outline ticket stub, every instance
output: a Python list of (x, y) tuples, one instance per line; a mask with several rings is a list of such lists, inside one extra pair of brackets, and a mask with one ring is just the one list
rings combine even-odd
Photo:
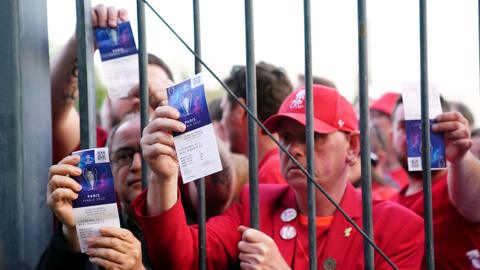
[[(402, 87), (402, 94), (405, 116), (405, 124), (407, 140), (407, 153), (408, 171), (422, 171), (422, 162), (421, 158), (422, 152), (422, 139), (421, 116), (420, 88), (419, 84), (404, 84)], [(434, 123), (434, 118), (443, 112), (442, 111), (439, 92), (434, 86), (429, 86), (429, 121), (430, 131), (431, 169), (434, 170), (442, 169), (446, 168), (446, 162), (444, 136), (444, 133), (436, 133), (431, 130), (431, 128)]]
[(130, 90), (139, 83), (138, 54), (130, 24), (129, 22), (122, 22), (115, 28), (95, 28), (95, 39), (100, 52), (104, 76), (104, 80), (106, 84), (110, 98), (118, 98), (127, 97)]
[(204, 86), (201, 74), (198, 74), (193, 77), (167, 88), (168, 100), (169, 105), (176, 108), (180, 113), (180, 119), (186, 126), (186, 130), (181, 133), (174, 133), (174, 142), (180, 166), (181, 175), (184, 183), (192, 181), (217, 172), (223, 169), (221, 163), (216, 138), (209, 114), (205, 94)]
[(114, 181), (110, 166), (108, 148), (92, 148), (71, 153), (74, 155), (80, 155), (80, 161), (78, 166), (82, 171), (81, 175), (73, 178), (82, 186), (82, 190), (78, 194), (78, 198), (72, 202), (74, 219), (75, 218), (77, 234), (80, 242), (81, 252), (85, 253), (87, 248), (86, 241), (89, 237), (96, 235), (100, 235), (99, 230), (102, 227), (120, 227), (120, 223), (114, 188)]

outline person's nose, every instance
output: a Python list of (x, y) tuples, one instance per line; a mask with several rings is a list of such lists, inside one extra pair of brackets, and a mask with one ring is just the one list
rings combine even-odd
[(301, 157), (305, 155), (305, 143), (295, 140), (290, 143), (287, 148), (289, 153), (294, 157), (296, 158)]
[(136, 171), (141, 170), (141, 163), (142, 157), (140, 152), (135, 152), (133, 156), (132, 162), (130, 167), (131, 171)]

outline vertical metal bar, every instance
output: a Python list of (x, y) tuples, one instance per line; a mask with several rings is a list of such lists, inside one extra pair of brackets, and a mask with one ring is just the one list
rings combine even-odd
[[(306, 110), (306, 136), (307, 158), (307, 170), (310, 175), (314, 175), (314, 137), (313, 114), (313, 100), (312, 85), (313, 81), (312, 76), (312, 60), (311, 37), (311, 15), (310, 0), (304, 0), (304, 29), (305, 63), (305, 78)], [(316, 234), (316, 202), (315, 198), (316, 190), (312, 182), (307, 180), (308, 184), (307, 188), (308, 198), (308, 224), (309, 246), (309, 269), (313, 270), (317, 270), (317, 257)]]
[(91, 19), (91, 5), (90, 0), (76, 0), (76, 13), (77, 19), (76, 28), (77, 48), (78, 70), (79, 103), (80, 111), (80, 136), (81, 140), (80, 147), (81, 149), (97, 147), (96, 138), (95, 88), (93, 72), (94, 72), (93, 65), (93, 33)]
[[(359, 93), (360, 109), (361, 153), (361, 172), (362, 194), (363, 228), (366, 234), (373, 240), (372, 204), (372, 197), (371, 193), (372, 189), (371, 178), (370, 148), (369, 133), (369, 119), (368, 68), (367, 39), (366, 5), (366, 0), (357, 0), (358, 38), (359, 70)], [(374, 269), (374, 254), (373, 249), (369, 242), (364, 239), (364, 257), (365, 269)]]
[[(198, 266), (200, 270), (206, 270), (206, 220), (205, 185), (205, 179), (203, 178), (196, 181), (197, 186), (198, 204), (197, 214), (198, 216), (198, 227), (199, 231), (198, 235), (199, 249), (199, 266)], [(199, 0), (193, 0), (193, 12), (194, 34), (194, 49), (197, 56), (201, 58), (201, 40), (200, 23), (200, 19)], [(198, 58), (195, 56), (195, 72), (196, 74), (201, 72), (201, 64)]]
[(51, 140), (52, 134), (49, 70), (47, 9), (46, 1), (28, 0), (19, 0), (15, 1), (0, 1), (0, 35), (2, 39), (0, 46), (0, 80), (1, 84), (0, 113), (0, 229), (0, 269), (34, 269), (52, 234), (51, 212), (46, 205), (45, 198), (49, 167), (52, 161)]
[(435, 269), (434, 260), (433, 224), (432, 203), (431, 177), (430, 150), (430, 136), (429, 113), (429, 104), (428, 100), (429, 96), (428, 89), (428, 72), (427, 37), (427, 13), (426, 0), (420, 0), (419, 4), (420, 18), (420, 54), (421, 76), (421, 110), (422, 132), (422, 167), (424, 202), (424, 208), (425, 244), (426, 245), (425, 250), (427, 268), (431, 270)]
[[(246, 42), (246, 74), (247, 96), (247, 105), (257, 118), (256, 81), (256, 72), (255, 67), (254, 46), (253, 17), (253, 0), (245, 0), (245, 20)], [(249, 164), (249, 177), (250, 205), (251, 227), (258, 229), (259, 227), (259, 211), (258, 188), (258, 159), (257, 152), (258, 154), (257, 137), (257, 127), (255, 121), (250, 118), (248, 120)]]
[[(143, 129), (148, 125), (149, 119), (149, 115), (148, 72), (147, 73), (148, 58), (146, 46), (146, 37), (145, 14), (145, 8), (143, 0), (137, 0), (138, 44), (139, 70), (140, 103), (141, 123), (141, 127), (140, 134), (142, 134)], [(144, 160), (142, 155), (142, 184), (144, 188), (148, 186), (148, 163)]]

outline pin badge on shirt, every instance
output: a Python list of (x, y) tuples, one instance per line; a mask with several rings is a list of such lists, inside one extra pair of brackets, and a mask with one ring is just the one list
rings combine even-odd
[(290, 225), (286, 225), (281, 228), (280, 233), (281, 238), (285, 240), (289, 240), (295, 238), (297, 234), (295, 227), (294, 227)]
[(297, 211), (293, 208), (287, 208), (282, 212), (280, 217), (283, 222), (289, 222), (293, 220), (297, 217)]
[(352, 229), (352, 227), (349, 227), (345, 229), (344, 232), (344, 237), (350, 237)]
[(330, 257), (326, 259), (323, 264), (323, 268), (326, 270), (332, 270), (336, 269), (336, 260), (333, 258)]

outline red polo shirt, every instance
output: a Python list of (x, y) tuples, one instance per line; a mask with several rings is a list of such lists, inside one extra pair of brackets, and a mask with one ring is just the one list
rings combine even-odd
[(268, 184), (287, 184), (283, 177), (280, 170), (280, 162), (278, 148), (274, 147), (271, 151), (267, 152), (263, 159), (259, 162), (258, 167), (258, 179), (259, 183)]
[[(447, 174), (432, 180), (432, 197), (433, 219), (434, 250), (435, 254), (435, 266), (437, 270), (450, 269), (470, 269), (471, 263), (466, 254), (470, 250), (480, 249), (480, 223), (472, 223), (465, 219), (456, 209), (452, 204), (449, 198), (447, 180)], [(404, 195), (406, 191), (406, 187), (392, 199), (416, 212), (420, 216), (424, 217), (424, 208), (423, 191), (421, 191), (409, 196)]]

